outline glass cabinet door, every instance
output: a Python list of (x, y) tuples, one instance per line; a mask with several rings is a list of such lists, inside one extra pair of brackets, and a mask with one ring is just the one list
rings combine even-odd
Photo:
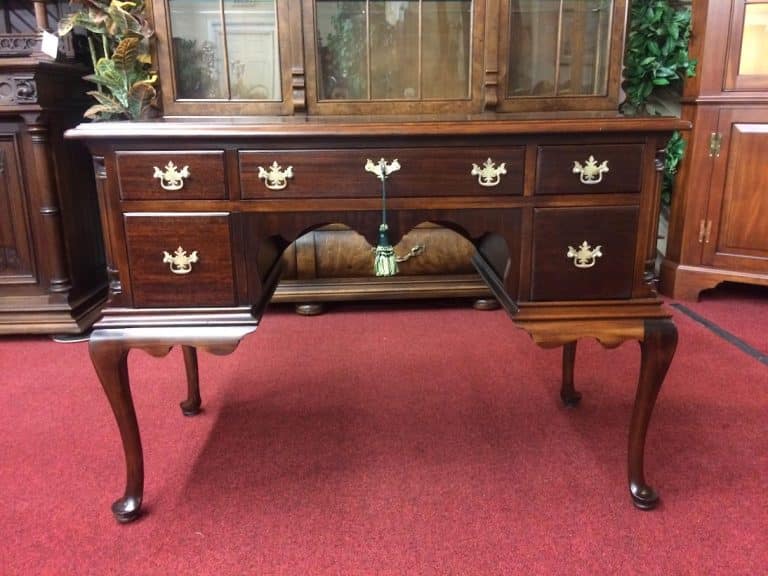
[(281, 63), (281, 49), (286, 43), (280, 39), (283, 31), (279, 21), (280, 0), (166, 0), (161, 11), (162, 27), (158, 36), (168, 50), (167, 70), (161, 69), (162, 78), (173, 77), (173, 101), (170, 108), (178, 108), (175, 104), (212, 104), (211, 110), (216, 111), (216, 103), (272, 104), (271, 111), (282, 103), (285, 89)]
[(729, 39), (726, 86), (726, 90), (768, 90), (768, 58), (766, 58), (766, 46), (768, 42), (768, 0), (735, 0)]
[(626, 0), (508, 0), (504, 19), (505, 53), (503, 67), (505, 98), (501, 109), (595, 109), (616, 107), (624, 18), (626, 11)]
[(367, 108), (385, 111), (375, 103), (388, 102), (388, 111), (421, 109), (428, 110), (431, 104), (453, 102), (456, 110), (469, 110), (478, 91), (472, 89), (479, 74), (474, 66), (473, 49), (480, 42), (475, 39), (482, 30), (475, 30), (475, 0), (304, 0), (306, 41), (310, 81), (310, 93), (314, 92), (318, 111), (359, 111)]

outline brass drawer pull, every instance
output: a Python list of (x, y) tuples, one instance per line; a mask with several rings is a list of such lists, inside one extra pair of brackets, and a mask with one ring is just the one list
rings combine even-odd
[(471, 173), (472, 176), (477, 176), (479, 184), (484, 187), (494, 187), (500, 184), (501, 175), (507, 175), (506, 163), (501, 163), (497, 168), (495, 162), (489, 157), (481, 167), (473, 163)]
[(603, 174), (609, 172), (608, 159), (599, 164), (591, 154), (590, 156), (583, 166), (579, 161), (574, 161), (573, 173), (578, 175), (579, 173), (581, 184), (591, 185), (600, 183), (603, 178)]
[(282, 190), (286, 188), (288, 184), (288, 179), (293, 178), (293, 167), (289, 166), (287, 169), (283, 170), (281, 166), (275, 161), (267, 170), (260, 166), (258, 168), (258, 178), (263, 179), (266, 187), (271, 190)]
[(184, 179), (190, 177), (190, 172), (188, 166), (185, 166), (179, 171), (176, 165), (170, 160), (163, 171), (155, 165), (153, 178), (159, 179), (163, 189), (169, 191), (176, 191), (181, 190), (184, 186)]
[(180, 275), (184, 275), (190, 273), (192, 270), (192, 264), (197, 263), (199, 260), (197, 251), (193, 251), (191, 254), (187, 255), (187, 253), (180, 245), (172, 256), (167, 251), (163, 251), (163, 263), (168, 263), (170, 266), (170, 271), (175, 274)]
[(369, 172), (377, 176), (380, 180), (384, 181), (389, 175), (401, 169), (401, 166), (397, 158), (388, 164), (383, 157), (375, 164), (371, 159), (367, 159), (366, 163), (364, 167), (365, 171)]
[(596, 263), (598, 258), (602, 257), (601, 246), (599, 245), (593, 249), (588, 242), (584, 241), (578, 248), (568, 247), (567, 258), (572, 259), (575, 267), (584, 269), (593, 267)]

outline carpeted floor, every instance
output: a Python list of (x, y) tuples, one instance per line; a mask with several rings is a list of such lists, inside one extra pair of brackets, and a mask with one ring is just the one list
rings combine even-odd
[(177, 405), (185, 393), (181, 352), (159, 360), (140, 352), (130, 356), (134, 395), (143, 435), (146, 463), (145, 516), (129, 526), (115, 524), (108, 506), (123, 491), (124, 467), (117, 429), (82, 344), (58, 344), (39, 338), (0, 339), (0, 488), (5, 500), (0, 512), (0, 575), (457, 574), (762, 574), (768, 564), (768, 512), (765, 483), (768, 461), (768, 367), (675, 309), (681, 340), (649, 432), (646, 472), (664, 500), (655, 512), (634, 510), (626, 488), (626, 434), (639, 362), (638, 345), (629, 343), (609, 352), (589, 341), (579, 347), (576, 378), (585, 400), (572, 411), (559, 405), (560, 351), (539, 349), (501, 313), (460, 308), (431, 309), (342, 306), (323, 316), (304, 319), (285, 309), (273, 311), (231, 357), (200, 356), (204, 413), (184, 419)]
[(756, 350), (768, 357), (768, 286), (764, 286), (730, 283), (723, 283), (713, 289), (703, 291), (697, 302), (679, 302), (699, 315), (714, 323), (719, 327), (737, 337)]

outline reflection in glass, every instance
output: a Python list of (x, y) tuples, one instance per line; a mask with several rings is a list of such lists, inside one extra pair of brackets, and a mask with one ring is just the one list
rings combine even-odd
[(281, 89), (276, 6), (273, 0), (169, 0), (176, 80), (176, 95), (181, 99), (265, 100), (281, 100)]
[(315, 0), (315, 16), (318, 62), (318, 88), (320, 100), (396, 100), (465, 99), (469, 97), (471, 52), (472, 0)]
[(765, 46), (768, 41), (768, 3), (746, 4), (745, 11), (739, 71), (740, 75), (768, 75), (768, 60), (765, 56), (766, 52)]
[(512, 0), (510, 20), (511, 46), (509, 68), (509, 93), (510, 97), (531, 96), (548, 96), (593, 95), (604, 94), (607, 89), (608, 57), (613, 2), (609, 0)]

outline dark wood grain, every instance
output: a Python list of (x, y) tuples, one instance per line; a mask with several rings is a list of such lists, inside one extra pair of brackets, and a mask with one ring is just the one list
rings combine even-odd
[[(634, 281), (633, 276), (636, 248), (638, 208), (634, 207), (613, 207), (609, 208), (578, 208), (536, 209), (534, 219), (534, 229), (531, 300), (570, 300), (630, 297)], [(576, 248), (585, 240), (594, 248), (600, 245), (603, 256), (597, 259), (594, 267), (582, 269), (575, 266), (573, 260), (566, 257), (570, 246)]]
[[(125, 235), (128, 253), (133, 297), (135, 306), (157, 306), (185, 304), (195, 306), (226, 306), (235, 304), (234, 277), (231, 247), (229, 216), (220, 214), (144, 215), (132, 213), (125, 215)], [(189, 254), (197, 250), (199, 258), (189, 274), (179, 275), (171, 272), (169, 263), (163, 263), (163, 251), (173, 254), (179, 246)]]
[[(143, 151), (119, 152), (115, 155), (119, 177), (121, 200), (166, 200), (223, 199), (227, 197), (224, 176), (224, 152), (215, 150), (211, 151)], [(163, 189), (160, 180), (154, 177), (155, 166), (163, 172), (170, 161), (180, 170), (188, 166), (190, 176), (184, 179), (183, 188), (173, 191)]]
[[(387, 179), (387, 194), (392, 197), (425, 196), (522, 195), (524, 148), (511, 146), (507, 147), (457, 148), (389, 148), (330, 150), (308, 150), (240, 151), (241, 180), (244, 198), (306, 198), (381, 197), (381, 183), (375, 175), (364, 170), (368, 158), (375, 163), (384, 158), (389, 162), (397, 158), (402, 168)], [(266, 169), (276, 161), (285, 171), (290, 165), (295, 173), (284, 190), (269, 190), (258, 176), (260, 167)], [(478, 182), (478, 177), (471, 174), (474, 164), (481, 166), (489, 157), (498, 165), (504, 163), (507, 174), (501, 176), (497, 187), (483, 187)]]
[[(579, 145), (567, 146), (542, 146), (538, 154), (536, 194), (579, 194), (639, 192), (641, 187), (641, 161), (643, 149), (643, 144), (616, 144), (606, 145), (594, 144), (587, 141)], [(575, 162), (579, 162), (583, 166), (592, 155), (598, 164), (608, 160), (609, 172), (603, 174), (602, 181), (594, 184), (585, 184), (580, 181), (580, 175), (573, 172)]]

